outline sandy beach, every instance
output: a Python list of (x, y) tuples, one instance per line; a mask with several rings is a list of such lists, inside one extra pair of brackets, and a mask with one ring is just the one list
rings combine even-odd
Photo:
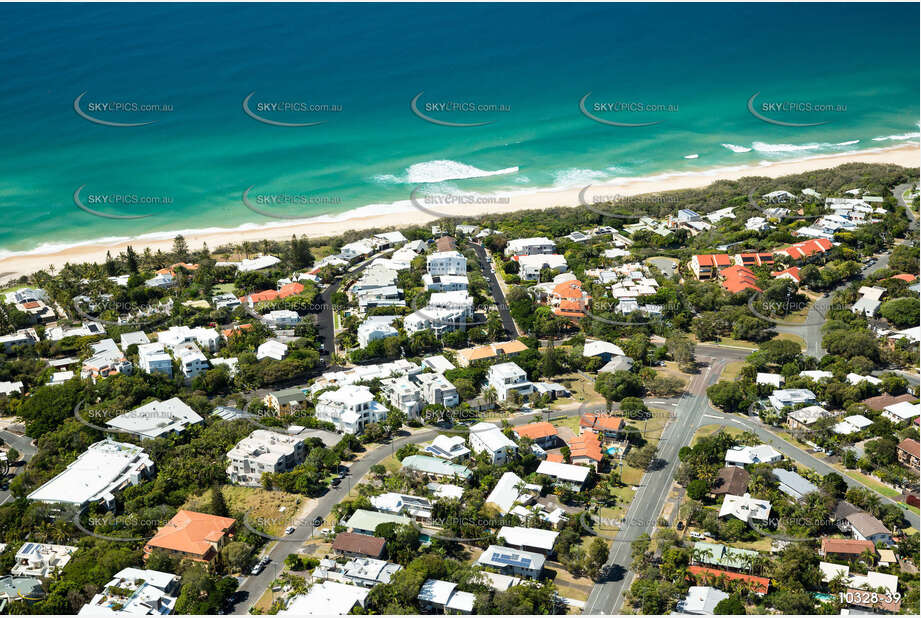
[[(906, 144), (892, 148), (814, 157), (792, 161), (714, 169), (709, 172), (662, 174), (646, 178), (631, 178), (612, 183), (592, 185), (591, 195), (634, 196), (648, 193), (704, 187), (718, 180), (733, 180), (748, 176), (778, 177), (833, 167), (850, 162), (892, 164), (910, 168), (919, 167), (919, 148), (917, 144)], [(418, 225), (439, 218), (433, 214), (419, 210), (408, 201), (402, 206), (406, 209), (395, 213), (391, 207), (381, 207), (385, 214), (366, 216), (367, 207), (351, 216), (346, 212), (339, 220), (310, 222), (245, 229), (210, 230), (202, 233), (183, 233), (191, 249), (199, 249), (205, 242), (211, 250), (228, 243), (269, 239), (289, 239), (294, 234), (316, 238), (334, 236), (346, 231)], [(47, 253), (34, 253), (0, 258), (0, 284), (52, 265), (58, 268), (65, 264), (104, 260), (107, 251), (117, 255), (130, 245), (139, 252), (145, 249), (169, 251), (173, 245), (171, 238), (137, 239), (101, 244), (84, 244)], [(425, 208), (459, 216), (474, 216), (497, 211), (504, 212), (578, 205), (580, 188), (558, 190), (550, 189), (504, 196), (502, 203), (431, 206), (419, 199)]]

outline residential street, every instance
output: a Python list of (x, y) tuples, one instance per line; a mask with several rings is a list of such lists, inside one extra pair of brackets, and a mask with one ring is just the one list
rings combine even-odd
[(519, 336), (517, 328), (509, 310), (506, 298), (498, 279), (498, 276), (492, 268), (492, 264), (483, 245), (471, 242), (471, 245), (478, 256), (482, 272), (489, 284), (492, 298), (496, 300), (496, 304), (505, 330), (509, 338), (516, 338)]

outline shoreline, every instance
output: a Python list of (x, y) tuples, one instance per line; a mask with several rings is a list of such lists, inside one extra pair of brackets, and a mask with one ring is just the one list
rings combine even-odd
[[(340, 214), (296, 222), (276, 221), (265, 224), (249, 223), (237, 228), (162, 232), (128, 239), (100, 239), (79, 243), (62, 248), (37, 249), (0, 258), (0, 285), (54, 264), (57, 269), (66, 263), (99, 262), (104, 260), (107, 252), (117, 255), (130, 245), (139, 253), (146, 249), (170, 251), (176, 234), (182, 234), (191, 250), (199, 250), (205, 242), (212, 250), (222, 245), (257, 240), (287, 240), (294, 234), (315, 238), (335, 236), (350, 230), (360, 231), (375, 228), (402, 228), (426, 223), (441, 218), (418, 209), (407, 201), (364, 206)], [(819, 155), (793, 160), (723, 167), (693, 172), (666, 172), (644, 177), (627, 178), (593, 184), (593, 192), (608, 189), (623, 197), (678, 190), (702, 188), (719, 180), (735, 180), (749, 176), (779, 177), (835, 167), (849, 162), (892, 164), (908, 168), (919, 167), (919, 144), (912, 143), (897, 146), (836, 154)], [(502, 212), (578, 206), (581, 187), (570, 187), (492, 194), (509, 200), (498, 207)], [(454, 205), (440, 207), (458, 216), (476, 217), (497, 211), (495, 204), (480, 205), (474, 204)], [(384, 210), (381, 214), (370, 215), (356, 214), (373, 209)]]

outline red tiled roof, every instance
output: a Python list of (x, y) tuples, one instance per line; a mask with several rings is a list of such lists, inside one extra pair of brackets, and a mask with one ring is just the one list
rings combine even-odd
[(221, 331), (225, 339), (229, 338), (236, 333), (243, 330), (247, 330), (252, 328), (252, 324), (243, 324), (239, 325), (235, 325), (229, 329), (225, 329)]
[(736, 265), (721, 270), (720, 274), (724, 279), (722, 283), (723, 287), (733, 293), (737, 293), (745, 289), (752, 289), (759, 292), (762, 290), (756, 285), (757, 279), (753, 272), (746, 267)]
[(903, 273), (889, 277), (892, 279), (899, 279), (911, 283), (913, 282), (918, 278), (912, 274)]
[(832, 242), (823, 238), (812, 239), (798, 243), (782, 248), (775, 250), (774, 253), (785, 253), (794, 259), (800, 259), (812, 256), (817, 253), (822, 253), (832, 249)]
[(695, 255), (694, 257), (700, 266), (721, 267), (725, 267), (731, 265), (731, 260), (729, 254), (708, 254), (704, 255)]
[(888, 406), (903, 402), (912, 402), (916, 400), (916, 398), (909, 394), (904, 394), (896, 396), (888, 394), (883, 394), (863, 400), (861, 403), (875, 411), (882, 411)]
[(773, 253), (740, 253), (735, 256), (742, 262), (742, 265), (770, 265), (774, 263)]
[(512, 430), (520, 437), (526, 437), (533, 440), (557, 435), (557, 429), (550, 422), (538, 422), (516, 427)]
[(921, 444), (916, 440), (909, 438), (905, 438), (898, 444), (898, 448), (917, 458), (921, 456)]
[(558, 453), (548, 453), (546, 457), (546, 461), (554, 463), (565, 463), (562, 454)]
[(801, 281), (800, 271), (799, 267), (794, 266), (779, 271), (771, 272), (771, 275), (776, 278), (786, 274), (791, 276), (797, 283)]
[(146, 545), (148, 552), (155, 548), (160, 548), (192, 555), (200, 559), (209, 559), (213, 547), (212, 543), (217, 543), (232, 529), (236, 522), (233, 518), (222, 517), (180, 509), (168, 523), (159, 529), (156, 534)]
[(454, 238), (450, 236), (443, 236), (436, 240), (436, 247), (439, 252), (450, 251), (456, 249), (456, 242)]
[(825, 554), (841, 554), (854, 555), (858, 556), (868, 549), (874, 556), (876, 552), (874, 543), (868, 540), (846, 539), (841, 539), (826, 537), (822, 537), (821, 542), (821, 551)]
[(300, 293), (304, 291), (304, 286), (298, 282), (292, 282), (281, 287), (278, 292), (278, 297), (283, 299)]
[(387, 540), (383, 538), (348, 532), (342, 532), (337, 535), (332, 545), (334, 551), (349, 553), (361, 554), (375, 558), (380, 557)]
[(27, 301), (23, 303), (22, 302), (22, 307), (26, 309), (31, 309), (36, 308), (41, 306), (41, 303), (37, 301)]
[(698, 566), (689, 566), (687, 571), (698, 579), (699, 583), (716, 582), (722, 579), (730, 581), (736, 580), (745, 582), (753, 592), (760, 594), (765, 594), (769, 591), (770, 581), (768, 578), (733, 572), (713, 568)]
[(612, 431), (617, 432), (622, 430), (624, 426), (624, 419), (620, 417), (616, 417), (605, 414), (584, 413), (580, 420), (580, 427), (603, 431)]
[(601, 445), (597, 434), (590, 430), (586, 430), (579, 436), (571, 440), (569, 444), (571, 458), (585, 457), (599, 463), (602, 457)]
[(279, 292), (275, 290), (265, 290), (260, 292), (254, 293), (247, 296), (241, 297), (239, 299), (241, 303), (248, 302), (248, 298), (254, 303), (275, 300), (279, 298)]
[(862, 590), (848, 587), (845, 599), (850, 605), (880, 610), (890, 613), (899, 613), (901, 608), (901, 600), (896, 600), (884, 594), (868, 594), (866, 590)]

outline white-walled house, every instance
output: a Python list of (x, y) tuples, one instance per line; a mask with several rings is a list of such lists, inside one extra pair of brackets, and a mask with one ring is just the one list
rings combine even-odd
[(380, 422), (386, 419), (388, 410), (385, 406), (375, 400), (373, 395), (367, 387), (349, 384), (343, 386), (336, 390), (326, 391), (319, 396), (316, 406), (316, 419), (333, 423), (339, 432), (357, 434), (361, 433), (367, 424), (374, 422)]
[(270, 358), (281, 361), (288, 355), (288, 346), (282, 342), (273, 339), (265, 342), (258, 346), (256, 354), (257, 361), (266, 358)]
[(541, 271), (546, 268), (550, 269), (556, 273), (562, 273), (568, 271), (568, 266), (565, 257), (559, 254), (531, 254), (519, 256), (517, 259), (519, 266), (519, 276), (522, 280), (533, 281), (539, 280)]
[(303, 462), (306, 454), (303, 438), (262, 429), (257, 429), (239, 442), (227, 453), (228, 464), (227, 471), (231, 483), (251, 487), (260, 487), (263, 473), (273, 473), (286, 472)]
[(439, 275), (466, 275), (467, 269), (467, 260), (460, 252), (454, 250), (432, 253), (427, 258), (427, 270), (428, 274), (434, 276)]
[(174, 354), (180, 365), (180, 369), (187, 380), (192, 380), (209, 369), (210, 364), (205, 356), (194, 343), (184, 343), (174, 348)]
[(422, 390), (412, 381), (406, 376), (398, 377), (382, 380), (382, 393), (385, 395), (392, 406), (406, 414), (408, 419), (414, 419), (418, 417), (425, 404), (423, 397)]
[(442, 373), (424, 373), (416, 375), (413, 379), (420, 386), (423, 397), (428, 404), (438, 405), (442, 405), (446, 407), (454, 407), (460, 404), (460, 399), (456, 388)]
[(504, 251), (506, 256), (519, 255), (552, 254), (556, 249), (555, 242), (545, 237), (530, 237), (532, 238), (515, 239), (509, 240)]
[(507, 400), (510, 392), (515, 391), (524, 396), (533, 392), (534, 388), (533, 384), (528, 380), (526, 372), (513, 362), (508, 362), (504, 363), (500, 363), (490, 366), (487, 372), (487, 382), (488, 386), (494, 388), (496, 392), (498, 400), (503, 401)]
[(357, 329), (357, 336), (360, 348), (366, 348), (370, 342), (377, 340), (400, 335), (398, 330), (392, 326), (392, 322), (396, 316), (372, 316), (367, 318)]
[(506, 462), (511, 454), (517, 452), (517, 444), (510, 439), (494, 423), (480, 422), (470, 426), (468, 438), (471, 450), (475, 453), (487, 452), (493, 464), (501, 464)]

